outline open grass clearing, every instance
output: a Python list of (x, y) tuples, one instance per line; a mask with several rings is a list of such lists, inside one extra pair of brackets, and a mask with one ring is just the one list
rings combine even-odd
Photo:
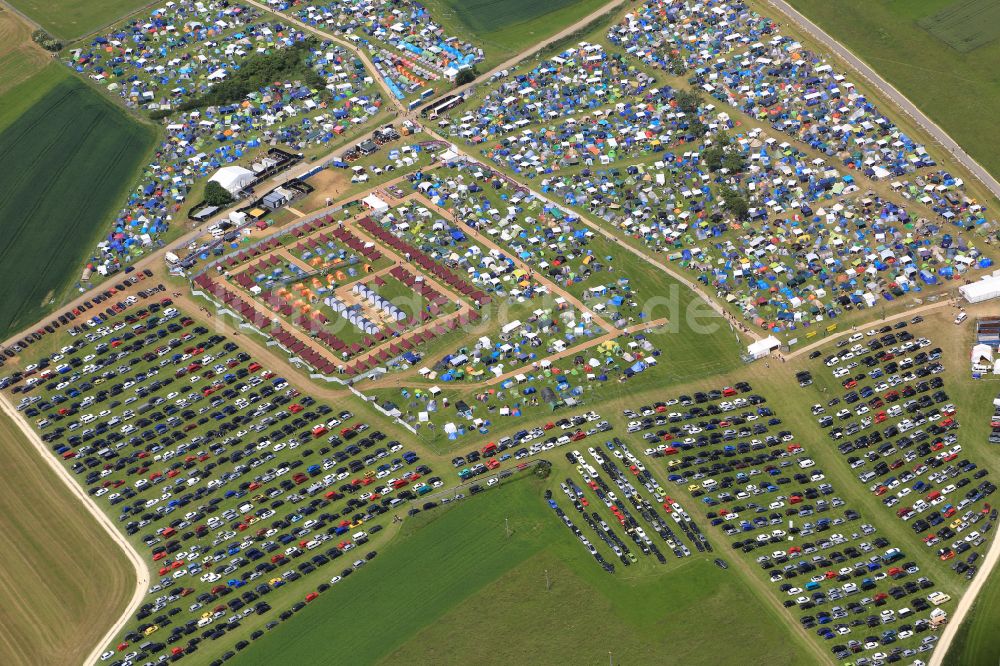
[(103, 0), (99, 2), (84, 0), (58, 0), (54, 3), (43, 0), (12, 0), (11, 5), (34, 21), (57, 38), (68, 40), (84, 36), (112, 23), (149, 3), (144, 0)]
[[(412, 518), (399, 537), (367, 570), (341, 583), (320, 600), (311, 618), (295, 618), (243, 654), (244, 663), (290, 658), (313, 664), (316, 655), (342, 642), (346, 631), (351, 635), (353, 659), (360, 663), (383, 663), (403, 658), (440, 663), (507, 663), (522, 656), (536, 663), (603, 660), (610, 649), (624, 663), (636, 663), (668, 652), (684, 656), (685, 663), (710, 663), (710, 654), (701, 647), (716, 627), (698, 620), (709, 606), (726, 615), (727, 630), (745, 663), (793, 663), (806, 655), (785, 632), (775, 614), (732, 583), (732, 573), (718, 570), (709, 561), (671, 562), (668, 570), (628, 571), (635, 579), (609, 576), (599, 569), (545, 506), (538, 481), (526, 479), (505, 485), (444, 512)], [(545, 570), (552, 580), (551, 590), (545, 587)], [(504, 519), (508, 519), (512, 536), (506, 537)], [(557, 620), (560, 631), (550, 631)], [(555, 474), (546, 484), (555, 485)]]
[(446, 6), (450, 8), (456, 18), (476, 33), (489, 33), (499, 31), (521, 22), (534, 20), (545, 14), (577, 4), (576, 0), (554, 0), (544, 3), (535, 3), (524, 0), (516, 0), (512, 2), (504, 2), (497, 0), (446, 0)]
[(994, 572), (979, 594), (953, 641), (951, 648), (944, 657), (943, 666), (970, 666), (993, 663), (1000, 652), (1000, 637), (995, 630), (1000, 619), (1000, 577)]

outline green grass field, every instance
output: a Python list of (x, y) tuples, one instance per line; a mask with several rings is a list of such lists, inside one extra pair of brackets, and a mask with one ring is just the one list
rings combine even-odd
[(9, 3), (53, 35), (64, 40), (74, 39), (96, 31), (150, 3), (140, 0), (103, 0), (96, 2), (85, 0), (58, 0), (54, 3), (43, 0), (13, 0)]
[(445, 0), (447, 6), (455, 13), (456, 17), (476, 33), (489, 33), (503, 30), (515, 24), (534, 20), (543, 15), (577, 4), (577, 0), (552, 0), (542, 3), (524, 0)]
[(939, 12), (916, 21), (918, 25), (934, 36), (960, 52), (968, 52), (991, 42), (1000, 37), (1000, 5), (990, 0), (957, 0)]
[[(65, 68), (57, 63), (50, 63), (27, 79), (14, 85), (0, 93), (0, 132), (19, 119), (46, 94), (60, 83), (66, 81), (67, 75)], [(0, 75), (6, 76), (8, 69), (0, 69)]]
[[(974, 158), (995, 176), (1000, 176), (1000, 138), (983, 123), (1000, 111), (1000, 80), (996, 76), (996, 64), (1000, 58), (1000, 42), (995, 39), (967, 52), (961, 52), (942, 39), (970, 45), (982, 39), (973, 35), (998, 34), (998, 27), (988, 16), (978, 15), (944, 23), (945, 12), (957, 17), (962, 0), (894, 0), (882, 2), (854, 0), (832, 3), (821, 0), (789, 0), (793, 6), (868, 63), (962, 145)], [(935, 16), (934, 39), (917, 22)], [(773, 16), (775, 10), (763, 3), (755, 3), (759, 12)]]
[(970, 666), (996, 663), (1000, 650), (1000, 635), (995, 631), (1000, 621), (1000, 577), (995, 572), (980, 592), (979, 598), (975, 601), (965, 622), (961, 625), (943, 662), (944, 666)]
[(482, 46), (486, 52), (486, 62), (480, 65), (480, 70), (486, 70), (518, 52), (551, 35), (596, 10), (603, 4), (603, 0), (551, 0), (547, 2), (533, 2), (529, 0), (429, 0), (426, 4), (434, 17), (449, 31)]
[[(643, 563), (611, 577), (600, 569), (544, 503), (539, 482), (526, 477), (454, 507), (409, 519), (394, 543), (370, 563), (313, 602), (310, 613), (294, 617), (244, 651), (237, 663), (321, 663), (325, 655), (348, 650), (353, 663), (564, 663), (602, 663), (612, 650), (615, 663), (652, 663), (667, 657), (689, 664), (711, 664), (723, 654), (703, 647), (722, 627), (701, 620), (711, 616), (724, 624), (731, 658), (747, 664), (803, 663), (806, 652), (783, 626), (776, 609), (764, 605), (738, 581), (736, 572), (719, 570), (706, 557), (670, 561), (666, 567)], [(511, 537), (506, 537), (504, 519), (509, 519)], [(556, 486), (555, 475), (544, 483)], [(546, 590), (546, 571), (552, 586)]]
[(4, 241), (0, 249), (0, 282), (10, 287), (0, 306), (0, 322), (5, 333), (39, 318), (49, 300), (60, 293), (82, 270), (81, 260), (90, 253), (103, 224), (121, 199), (154, 139), (152, 128), (137, 123), (68, 73), (55, 77), (46, 93), (0, 133), (0, 152), (6, 164), (19, 167), (4, 169), (0, 177), (0, 219), (6, 220)]

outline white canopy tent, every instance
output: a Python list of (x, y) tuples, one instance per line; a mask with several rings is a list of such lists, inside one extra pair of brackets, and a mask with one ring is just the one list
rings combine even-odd
[(772, 351), (780, 346), (780, 342), (775, 336), (768, 336), (768, 337), (748, 345), (747, 352), (750, 357), (754, 359), (762, 358), (766, 356)]
[(227, 166), (220, 169), (210, 178), (210, 182), (218, 182), (222, 187), (235, 196), (242, 190), (250, 185), (256, 177), (253, 172), (245, 168), (237, 166)]

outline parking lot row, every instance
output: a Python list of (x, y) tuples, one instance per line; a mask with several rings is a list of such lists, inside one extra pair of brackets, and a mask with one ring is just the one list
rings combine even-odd
[[(44, 440), (95, 498), (100, 498), (122, 526), (149, 555), (154, 579), (147, 598), (106, 659), (126, 664), (179, 659), (198, 650), (202, 641), (244, 642), (263, 625), (272, 606), (288, 614), (329, 587), (312, 574), (381, 533), (385, 523), (378, 518), (398, 507), (417, 513), (416, 499), (445, 484), (416, 454), (345, 410), (339, 412), (304, 395), (255, 361), (233, 342), (198, 325), (166, 301), (111, 318), (79, 335), (56, 353), (3, 380), (25, 415), (33, 419)], [(339, 579), (365, 564), (363, 557), (333, 578)]]

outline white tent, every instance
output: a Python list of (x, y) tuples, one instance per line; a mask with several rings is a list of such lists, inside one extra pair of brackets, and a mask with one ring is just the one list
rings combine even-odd
[(252, 171), (239, 166), (227, 166), (220, 169), (211, 177), (209, 182), (217, 182), (231, 194), (235, 195), (251, 184), (255, 177)]
[(364, 198), (362, 203), (375, 212), (379, 213), (388, 210), (389, 205), (375, 194), (370, 194)]
[(959, 291), (966, 300), (970, 303), (976, 303), (994, 298), (1000, 296), (1000, 276), (993, 275), (991, 276), (986, 276), (982, 279), (959, 287)]
[(751, 358), (756, 359), (762, 358), (766, 356), (772, 351), (780, 346), (779, 340), (773, 336), (768, 337), (750, 344), (747, 349), (747, 353)]
[(971, 366), (973, 372), (989, 372), (992, 368), (994, 364), (993, 351), (989, 345), (980, 343), (973, 346), (971, 354)]

